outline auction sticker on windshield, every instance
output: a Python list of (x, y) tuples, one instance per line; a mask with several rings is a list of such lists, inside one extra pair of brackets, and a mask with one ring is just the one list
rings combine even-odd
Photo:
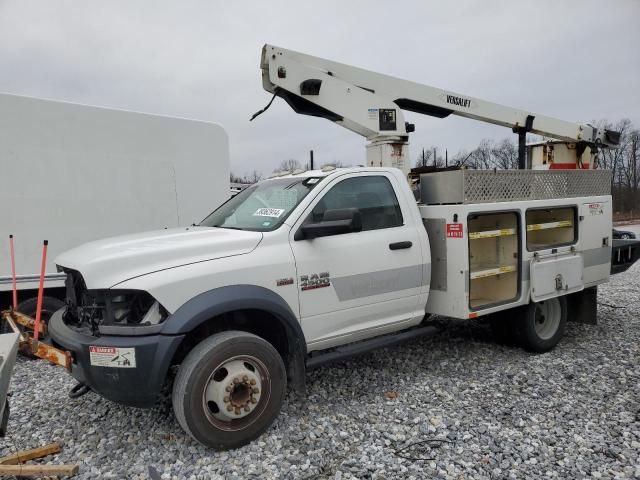
[(260, 208), (252, 215), (256, 216), (260, 216), (273, 217), (277, 218), (281, 216), (284, 212), (285, 211), (284, 209), (272, 208)]
[(104, 347), (102, 346), (89, 346), (90, 359), (90, 363), (92, 366), (96, 366), (118, 368), (136, 368), (135, 349), (132, 348)]

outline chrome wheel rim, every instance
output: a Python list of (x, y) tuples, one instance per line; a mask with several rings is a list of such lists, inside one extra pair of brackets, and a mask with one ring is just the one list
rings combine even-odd
[(203, 390), (202, 398), (204, 411), (210, 423), (220, 429), (228, 431), (237, 431), (248, 427), (262, 414), (269, 400), (271, 389), (271, 381), (269, 373), (263, 362), (252, 356), (237, 356), (225, 360), (214, 369), (208, 379)]
[(562, 313), (560, 301), (556, 298), (540, 302), (535, 304), (534, 323), (536, 333), (538, 337), (544, 340), (549, 340), (555, 335), (559, 327)]

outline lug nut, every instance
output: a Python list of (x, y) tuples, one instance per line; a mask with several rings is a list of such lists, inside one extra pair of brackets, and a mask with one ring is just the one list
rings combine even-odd
[(250, 400), (252, 404), (253, 402), (253, 404), (257, 403), (257, 399), (252, 397)]
[(245, 412), (249, 412), (250, 411), (250, 407), (249, 405), (245, 405), (244, 408)]
[(260, 392), (259, 388), (255, 387), (252, 390), (253, 393), (256, 394), (260, 393)]
[(229, 406), (228, 404), (226, 408), (229, 412), (233, 411), (233, 407), (230, 403)]
[(231, 392), (232, 390), (232, 386), (230, 385), (231, 386), (228, 386), (224, 389), (228, 392)]
[(235, 414), (240, 414), (241, 412), (240, 408), (236, 408), (235, 410)]
[(244, 381), (242, 382), (247, 382), (248, 380), (248, 376), (246, 375), (244, 375), (242, 379)]
[(233, 383), (237, 385), (237, 384), (241, 382), (240, 381), (237, 377), (233, 379)]
[(251, 379), (250, 382), (251, 385), (255, 385), (256, 384), (256, 380), (255, 379)]
[(230, 397), (229, 396), (225, 396), (223, 399), (224, 402), (227, 403), (230, 401)]

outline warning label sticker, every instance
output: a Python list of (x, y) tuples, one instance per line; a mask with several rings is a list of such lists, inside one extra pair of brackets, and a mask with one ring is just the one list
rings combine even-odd
[(602, 204), (597, 203), (593, 203), (588, 205), (589, 209), (589, 212), (591, 216), (602, 215), (604, 214), (604, 209)]
[(463, 238), (463, 225), (460, 223), (447, 223), (446, 226), (446, 233), (448, 238)]
[(90, 357), (90, 364), (93, 366), (120, 368), (136, 368), (135, 348), (121, 348), (113, 347), (91, 346), (89, 347)]

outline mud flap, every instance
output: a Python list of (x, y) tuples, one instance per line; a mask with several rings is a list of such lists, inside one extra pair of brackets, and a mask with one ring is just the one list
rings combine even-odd
[(582, 291), (575, 293), (566, 296), (568, 312), (568, 321), (585, 324), (597, 325), (597, 286), (593, 287), (587, 288)]

